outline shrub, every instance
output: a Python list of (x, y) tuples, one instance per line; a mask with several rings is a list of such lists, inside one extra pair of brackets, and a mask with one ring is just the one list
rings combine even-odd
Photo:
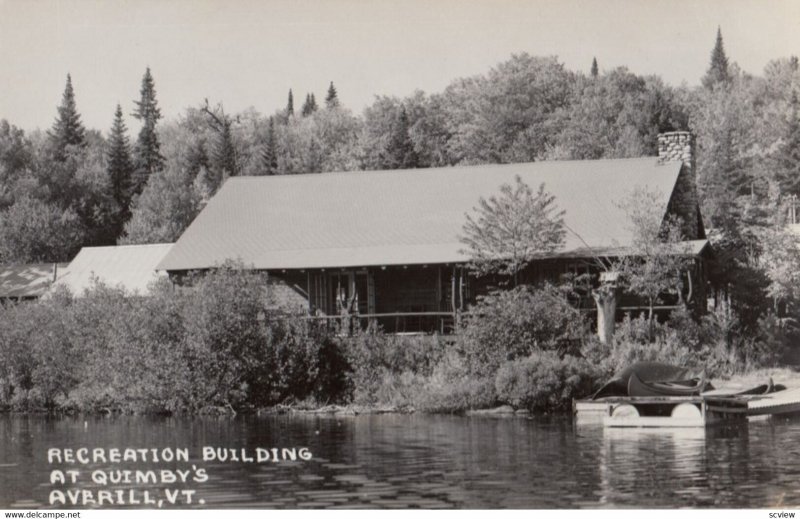
[(557, 353), (549, 351), (534, 352), (529, 357), (508, 362), (502, 365), (498, 371), (495, 380), (495, 387), (499, 400), (518, 408), (523, 408), (533, 411), (545, 411), (564, 410), (570, 407), (573, 398), (585, 397), (590, 394), (597, 377), (596, 369), (587, 360), (568, 355), (561, 358)]
[(43, 301), (0, 308), (0, 395), (2, 403), (21, 408), (56, 407), (80, 410), (162, 411), (198, 411), (207, 406), (237, 407), (275, 404), (288, 399), (301, 400), (310, 396), (340, 399), (347, 396), (346, 365), (341, 349), (323, 328), (299, 316), (267, 308), (262, 277), (230, 263), (193, 281), (193, 288), (175, 290), (166, 279), (154, 285), (148, 297), (133, 296), (122, 290), (97, 283), (76, 300), (66, 293), (57, 293)]
[(511, 290), (495, 292), (482, 298), (464, 321), (458, 340), (460, 349), (466, 356), (469, 373), (491, 377), (504, 362), (526, 357), (537, 351), (557, 351), (562, 354), (577, 351), (582, 343), (585, 332), (584, 321), (579, 311), (571, 305), (560, 291), (552, 286), (547, 285), (543, 287), (519, 286)]
[[(430, 376), (446, 349), (446, 342), (437, 335), (399, 336), (387, 335), (375, 330), (368, 330), (349, 338), (342, 339), (351, 371), (350, 377), (354, 390), (354, 401), (358, 403), (370, 403), (383, 402), (398, 405), (409, 402), (410, 394), (402, 386), (402, 380), (418, 387), (418, 378)], [(394, 397), (397, 392), (407, 396), (402, 398)]]
[(53, 408), (68, 395), (70, 390), (77, 384), (81, 362), (76, 350), (75, 342), (71, 340), (67, 332), (69, 328), (69, 314), (67, 308), (71, 300), (59, 292), (58, 296), (34, 305), (22, 304), (13, 304), (2, 308), (0, 319), (0, 357), (2, 364), (4, 402), (18, 409)]
[(606, 361), (611, 371), (616, 372), (636, 362), (648, 361), (653, 362), (661, 362), (681, 366), (694, 366), (698, 364), (698, 360), (692, 345), (685, 345), (681, 336), (672, 329), (667, 324), (653, 323), (654, 332), (652, 342), (649, 338), (650, 324), (646, 316), (643, 314), (633, 320), (628, 314), (619, 325), (615, 333), (613, 346), (609, 350)]
[(595, 340), (588, 341), (582, 352), (585, 357), (596, 365), (606, 378), (635, 362), (655, 361), (704, 370), (709, 377), (728, 376), (776, 361), (780, 355), (784, 339), (781, 324), (778, 320), (761, 319), (762, 336), (755, 338), (746, 336), (734, 315), (726, 311), (719, 311), (707, 314), (697, 323), (686, 310), (680, 309), (673, 312), (666, 323), (654, 323), (652, 341), (649, 337), (649, 324), (643, 314), (634, 319), (628, 315), (617, 325), (613, 346), (604, 345)]
[(417, 390), (412, 399), (415, 408), (428, 412), (444, 412), (455, 413), (473, 409), (478, 409), (494, 407), (497, 403), (497, 397), (493, 378), (473, 375), (469, 373), (463, 355), (455, 351), (450, 351), (442, 356), (424, 385), (416, 386)]
[(257, 274), (239, 270), (234, 265), (226, 264), (203, 276), (187, 294), (187, 298), (182, 310), (182, 320), (185, 331), (186, 350), (189, 373), (193, 383), (192, 406), (217, 405), (231, 406), (240, 404), (247, 398), (247, 384), (257, 376), (268, 377), (272, 372), (271, 358), (263, 349), (265, 334), (264, 313), (264, 303), (266, 292), (262, 278)]

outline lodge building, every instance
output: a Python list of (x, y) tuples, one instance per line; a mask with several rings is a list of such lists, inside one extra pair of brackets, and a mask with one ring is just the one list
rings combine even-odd
[[(568, 231), (563, 249), (530, 264), (520, 277), (525, 282), (556, 280), (564, 273), (591, 273), (597, 286), (597, 259), (626, 255), (633, 235), (625, 212), (619, 204), (637, 186), (661, 194), (661, 203), (652, 210), (681, 217), (694, 264), (691, 274), (692, 298), (700, 307), (705, 305), (707, 243), (696, 192), (693, 136), (687, 132), (673, 132), (659, 135), (659, 156), (628, 159), (538, 162), (519, 164), (460, 166), (440, 168), (229, 178), (157, 266), (176, 280), (190, 272), (209, 270), (231, 259), (266, 274), (273, 298), (288, 306), (322, 318), (338, 319), (344, 314), (362, 323), (377, 322), (388, 332), (449, 331), (458, 312), (467, 310), (477, 297), (489, 291), (499, 280), (473, 277), (466, 268), (468, 258), (459, 239), (467, 215), (481, 199), (497, 194), (502, 184), (513, 184), (517, 175), (535, 190), (542, 182), (562, 211)], [(586, 286), (576, 305), (592, 311), (591, 286)], [(624, 295), (617, 309), (622, 312), (639, 304)]]

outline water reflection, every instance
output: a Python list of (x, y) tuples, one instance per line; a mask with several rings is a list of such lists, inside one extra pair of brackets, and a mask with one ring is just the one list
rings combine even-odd
[(705, 472), (706, 444), (706, 430), (702, 428), (605, 428), (602, 433), (601, 472), (602, 503), (606, 506), (628, 504), (632, 506), (640, 504), (642, 499), (653, 495), (661, 488), (672, 488), (677, 498), (668, 506), (673, 507), (685, 506), (681, 497), (689, 496), (688, 506), (696, 505), (695, 495), (701, 495), (702, 477)]
[[(293, 417), (194, 419), (131, 417), (60, 419), (8, 416), (0, 417), (0, 507), (47, 507), (51, 489), (46, 453), (48, 447), (189, 447), (192, 463), (205, 467), (210, 479), (201, 485), (177, 485), (195, 489), (207, 507), (314, 508), (436, 508), (485, 507), (509, 508), (608, 507), (736, 507), (797, 506), (800, 502), (800, 468), (793, 462), (800, 453), (800, 422), (796, 420), (755, 423), (736, 428), (686, 429), (605, 429), (601, 426), (576, 426), (569, 417), (505, 418), (474, 418), (416, 415), (396, 415), (345, 417)], [(314, 459), (260, 464), (201, 461), (202, 445), (253, 450), (259, 447), (309, 447)], [(118, 465), (99, 463), (86, 466), (83, 471), (119, 469)], [(115, 486), (160, 492), (163, 484)], [(162, 463), (150, 468), (167, 469), (180, 468), (176, 463)], [(103, 487), (89, 482), (82, 487), (97, 490)]]

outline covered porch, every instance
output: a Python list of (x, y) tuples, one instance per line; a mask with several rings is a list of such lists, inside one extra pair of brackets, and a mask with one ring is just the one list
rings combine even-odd
[(457, 321), (457, 315), (465, 310), (474, 300), (472, 289), (475, 279), (471, 279), (463, 264), (437, 264), (433, 265), (421, 265), (345, 268), (271, 272), (270, 279), (292, 287), (303, 299), (310, 317), (338, 324), (352, 331), (358, 328), (365, 329), (369, 326), (378, 326), (388, 333), (432, 333), (449, 334), (453, 332)]

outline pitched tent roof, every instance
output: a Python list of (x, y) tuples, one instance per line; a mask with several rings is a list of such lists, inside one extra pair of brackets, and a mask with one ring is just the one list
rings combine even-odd
[(94, 277), (110, 286), (121, 287), (132, 293), (146, 294), (149, 283), (166, 273), (157, 273), (157, 266), (171, 248), (173, 244), (148, 244), (142, 245), (107, 246), (103, 247), (83, 247), (72, 261), (64, 274), (53, 285), (53, 289), (57, 286), (65, 286), (74, 294), (79, 295), (91, 287)]
[(59, 264), (49, 263), (42, 264), (12, 265), (0, 267), (0, 298), (33, 298), (42, 296), (48, 289), (53, 281), (54, 276), (61, 276), (69, 264), (63, 263)]
[(158, 266), (164, 270), (208, 269), (232, 258), (258, 269), (289, 269), (465, 262), (459, 240), (466, 213), (472, 211), (480, 198), (497, 194), (502, 183), (513, 183), (515, 174), (534, 189), (542, 182), (565, 213), (565, 222), (572, 231), (567, 234), (564, 254), (587, 249), (617, 247), (629, 244), (631, 236), (624, 211), (617, 206), (636, 185), (662, 193), (664, 213), (681, 168), (681, 162), (659, 163), (657, 157), (582, 161), (550, 161), (520, 164), (469, 166), (422, 169), (229, 178)]

